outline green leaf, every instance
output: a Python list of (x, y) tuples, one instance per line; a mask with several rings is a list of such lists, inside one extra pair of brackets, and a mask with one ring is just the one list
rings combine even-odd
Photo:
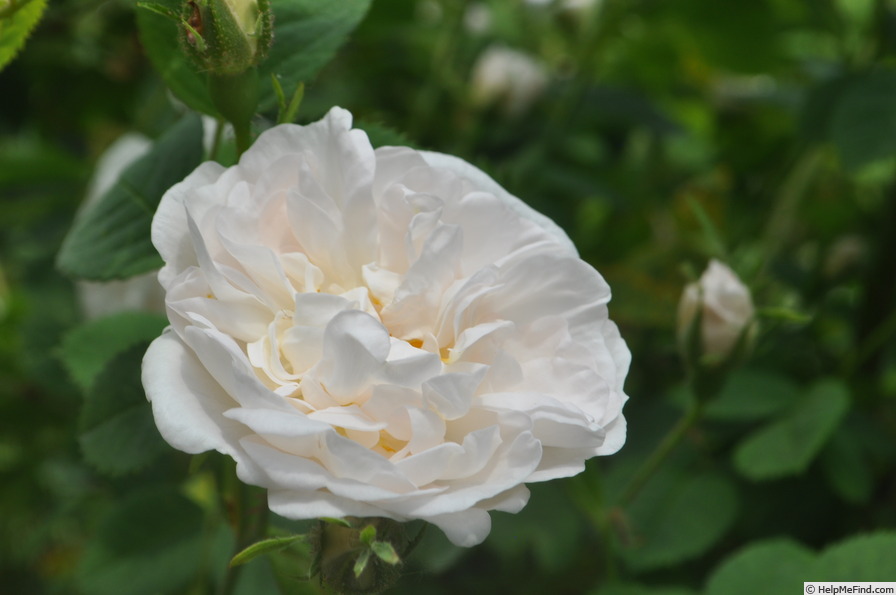
[(773, 372), (754, 369), (743, 369), (731, 373), (718, 397), (708, 404), (705, 411), (706, 417), (711, 419), (735, 421), (751, 421), (761, 419), (774, 414), (792, 404), (799, 393), (799, 387), (786, 377)]
[(854, 581), (884, 582), (894, 580), (894, 560), (896, 560), (896, 531), (882, 531), (877, 533), (855, 536), (828, 548), (818, 557), (816, 566), (809, 580), (831, 582)]
[(844, 424), (845, 426), (834, 435), (822, 453), (821, 462), (826, 477), (833, 490), (846, 501), (855, 504), (865, 504), (871, 496), (874, 488), (874, 479), (872, 469), (862, 442), (862, 436), (856, 434), (861, 430), (850, 428), (848, 424)]
[(320, 517), (319, 520), (329, 524), (333, 524), (348, 528), (352, 527), (351, 523), (347, 520), (342, 518), (324, 517)]
[(168, 323), (166, 318), (160, 315), (146, 312), (122, 312), (103, 318), (87, 322), (67, 333), (61, 343), (61, 359), (71, 375), (84, 392), (88, 391), (96, 377), (112, 357), (132, 345), (157, 337)]
[(244, 564), (259, 556), (281, 550), (298, 541), (306, 539), (306, 535), (294, 535), (289, 537), (272, 538), (257, 542), (249, 546), (234, 556), (228, 564), (232, 567)]
[(207, 88), (206, 77), (198, 72), (188, 60), (178, 42), (178, 23), (161, 13), (166, 9), (174, 14), (180, 14), (180, 2), (176, 0), (159, 0), (152, 8), (138, 7), (137, 14), (137, 22), (140, 39), (151, 62), (174, 95), (194, 110), (217, 117), (218, 113), (213, 104)]
[(202, 510), (170, 487), (146, 488), (129, 496), (111, 511), (102, 522), (95, 537), (89, 541), (79, 569), (80, 590), (87, 595), (154, 595), (158, 593), (184, 593), (200, 566), (199, 562), (202, 558)]
[(738, 507), (737, 494), (731, 483), (724, 478), (713, 473), (694, 476), (678, 477), (672, 475), (656, 476), (631, 508), (629, 522), (633, 535), (635, 546), (622, 552), (625, 560), (632, 569), (641, 571), (657, 569), (695, 558), (707, 551), (721, 538), (734, 521)]
[(842, 95), (834, 108), (830, 124), (830, 135), (846, 167), (855, 170), (876, 160), (896, 156), (896, 70), (877, 70), (851, 81), (848, 87), (842, 91)]
[(366, 549), (361, 551), (355, 563), (353, 569), (354, 575), (357, 579), (364, 572), (370, 559), (371, 551), (372, 550)]
[(734, 457), (734, 464), (743, 476), (754, 480), (762, 480), (798, 474), (807, 468), (836, 428), (849, 406), (849, 395), (845, 386), (836, 380), (827, 380), (816, 383), (808, 392), (783, 418), (768, 424), (749, 436), (737, 447)]
[(64, 241), (57, 259), (57, 265), (64, 273), (77, 277), (95, 280), (122, 279), (161, 267), (162, 262), (150, 240), (151, 221), (162, 195), (172, 186), (184, 179), (202, 160), (202, 122), (196, 115), (186, 117), (156, 142), (150, 152), (128, 167), (114, 186), (90, 209), (77, 219)]
[[(283, 89), (292, 90), (301, 82), (308, 83), (331, 58), (363, 18), (371, 4), (371, 0), (342, 0), (338, 2), (327, 0), (271, 0), (274, 14), (274, 41), (267, 59), (258, 67), (263, 80), (269, 80), (271, 73), (278, 76)], [(263, 112), (277, 107), (277, 96), (272, 86), (265, 86), (260, 106)]]
[(801, 592), (803, 582), (809, 580), (820, 580), (812, 572), (815, 559), (814, 553), (799, 544), (787, 539), (777, 539), (752, 544), (740, 550), (729, 557), (712, 573), (707, 583), (706, 595), (754, 595), (758, 593), (765, 595), (787, 595)]
[(112, 475), (135, 471), (147, 465), (168, 448), (156, 429), (150, 406), (145, 397), (141, 382), (141, 362), (148, 343), (140, 343), (112, 358), (97, 378), (86, 398), (80, 421), (81, 435), (79, 441), (85, 458), (100, 471)]
[(0, 11), (0, 71), (16, 56), (24, 45), (31, 32), (42, 16), (47, 4), (47, 0), (17, 0), (19, 6), (14, 10), (10, 4)]
[(360, 532), (359, 539), (363, 543), (369, 545), (376, 537), (376, 527), (372, 525), (368, 525)]
[(361, 129), (366, 133), (371, 144), (375, 148), (386, 146), (414, 146), (405, 135), (385, 125), (375, 122), (357, 121), (354, 126)]
[(370, 549), (379, 559), (391, 565), (396, 565), (401, 561), (399, 556), (395, 550), (391, 543), (382, 541), (373, 541), (370, 545)]

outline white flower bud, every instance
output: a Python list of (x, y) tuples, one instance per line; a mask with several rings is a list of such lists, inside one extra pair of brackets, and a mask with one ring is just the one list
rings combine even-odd
[[(716, 360), (723, 360), (729, 357), (752, 322), (755, 310), (749, 290), (729, 267), (713, 259), (697, 283), (690, 284), (685, 288), (678, 308), (678, 336), (688, 359), (699, 358), (707, 355)], [(699, 346), (698, 353), (692, 353), (689, 338), (693, 333), (699, 333)], [(699, 322), (699, 328), (692, 327)]]
[(473, 68), (471, 88), (474, 103), (481, 106), (489, 106), (497, 103), (505, 113), (512, 116), (524, 113), (543, 92), (548, 82), (548, 76), (543, 66), (529, 55), (504, 47), (492, 46), (481, 54)]

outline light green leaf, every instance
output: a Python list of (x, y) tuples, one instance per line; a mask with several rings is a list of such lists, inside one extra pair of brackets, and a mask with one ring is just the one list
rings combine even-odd
[(359, 539), (361, 542), (369, 545), (376, 537), (376, 527), (372, 525), (368, 525), (360, 532)]
[(396, 565), (401, 561), (399, 556), (395, 550), (391, 543), (382, 541), (373, 541), (370, 545), (371, 551), (381, 560), (391, 565)]
[(815, 384), (808, 392), (784, 417), (765, 426), (749, 436), (736, 449), (734, 458), (735, 466), (744, 476), (754, 480), (762, 480), (798, 474), (807, 468), (836, 428), (849, 406), (849, 397), (846, 387), (838, 381), (826, 380)]
[(229, 563), (231, 567), (247, 563), (258, 556), (278, 551), (306, 538), (306, 535), (295, 535), (287, 537), (273, 538), (257, 542), (249, 546), (234, 556)]
[(818, 580), (811, 572), (815, 559), (814, 553), (797, 543), (786, 539), (779, 539), (754, 543), (736, 552), (723, 562), (712, 574), (707, 582), (706, 595), (754, 595), (758, 593), (765, 595), (787, 595), (801, 592), (803, 582), (809, 580)]
[(809, 580), (831, 582), (854, 581), (882, 582), (894, 580), (894, 560), (896, 560), (896, 531), (882, 531), (875, 533), (856, 536), (834, 545), (825, 550), (818, 558), (816, 566)]
[(202, 161), (202, 127), (200, 119), (196, 115), (186, 117), (155, 143), (149, 152), (126, 169), (116, 184), (90, 209), (77, 219), (64, 241), (57, 259), (57, 266), (65, 273), (75, 277), (97, 280), (122, 279), (161, 267), (162, 262), (150, 240), (151, 221), (162, 195), (172, 186), (183, 179)]
[(800, 391), (799, 387), (786, 377), (773, 372), (754, 369), (736, 370), (730, 375), (718, 397), (708, 404), (705, 411), (706, 418), (735, 421), (751, 421), (767, 417), (793, 404)]
[(830, 136), (847, 168), (854, 170), (880, 159), (896, 156), (896, 71), (888, 68), (874, 71), (850, 81), (835, 105), (830, 124)]
[(167, 319), (159, 314), (143, 312), (123, 312), (85, 323), (66, 334), (61, 345), (61, 360), (83, 391), (88, 391), (94, 379), (113, 356), (136, 343), (152, 339), (158, 336), (167, 324)]
[(707, 551), (721, 538), (734, 521), (738, 507), (736, 489), (724, 478), (713, 473), (693, 476), (658, 475), (631, 508), (629, 520), (635, 545), (623, 552), (625, 560), (632, 569), (640, 571), (657, 569), (695, 558)]
[(320, 517), (319, 521), (320, 520), (327, 523), (342, 526), (348, 528), (352, 527), (351, 523), (345, 519), (341, 518), (325, 517)]
[(140, 378), (142, 358), (148, 343), (139, 343), (110, 360), (104, 369), (97, 377), (86, 397), (80, 420), (81, 435), (79, 441), (85, 458), (100, 471), (113, 475), (136, 471), (149, 463), (169, 448), (156, 429), (150, 406), (145, 397)]
[(146, 488), (129, 496), (111, 511), (103, 521), (96, 536), (90, 540), (79, 569), (80, 592), (90, 595), (154, 595), (160, 593), (184, 593), (200, 566), (197, 562), (202, 559), (202, 510), (171, 487)]
[(361, 551), (354, 565), (353, 570), (355, 577), (358, 578), (365, 570), (370, 559), (371, 551), (372, 550), (366, 549)]
[[(295, 89), (299, 83), (312, 81), (317, 72), (329, 61), (346, 40), (348, 36), (362, 20), (371, 4), (371, 0), (342, 0), (335, 2), (328, 0), (271, 0), (274, 14), (274, 41), (267, 59), (258, 67), (263, 80), (269, 80), (271, 73), (278, 76), (283, 89), (290, 90)], [(263, 112), (277, 107), (277, 97), (273, 87), (267, 84), (264, 88), (260, 106)]]
[(151, 9), (144, 7), (138, 7), (136, 16), (140, 40), (151, 62), (174, 95), (194, 110), (217, 117), (217, 111), (214, 107), (207, 88), (206, 77), (198, 72), (186, 57), (178, 42), (178, 26), (175, 21), (160, 13), (166, 9), (175, 14), (180, 14), (180, 2), (176, 0), (158, 0)]
[(47, 4), (47, 0), (15, 0), (19, 3), (17, 8), (13, 9), (11, 4), (5, 7), (0, 13), (0, 71), (12, 60), (25, 44), (28, 37), (42, 16)]

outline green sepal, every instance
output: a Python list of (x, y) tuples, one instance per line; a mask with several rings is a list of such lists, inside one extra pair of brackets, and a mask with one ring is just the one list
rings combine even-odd
[(232, 567), (241, 565), (246, 563), (261, 555), (269, 554), (283, 549), (299, 541), (308, 539), (306, 535), (301, 534), (286, 537), (274, 538), (263, 540), (252, 544), (233, 556), (229, 564)]

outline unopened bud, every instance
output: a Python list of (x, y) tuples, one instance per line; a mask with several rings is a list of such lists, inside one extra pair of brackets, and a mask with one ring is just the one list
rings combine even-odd
[(678, 335), (686, 360), (693, 362), (723, 362), (740, 355), (751, 341), (753, 332), (754, 305), (749, 290), (730, 268), (713, 259), (706, 270), (697, 282), (688, 285), (683, 292), (678, 311)]
[(183, 4), (181, 27), (181, 45), (200, 70), (217, 75), (237, 75), (256, 65), (266, 56), (272, 40), (272, 15), (270, 0), (188, 0)]

